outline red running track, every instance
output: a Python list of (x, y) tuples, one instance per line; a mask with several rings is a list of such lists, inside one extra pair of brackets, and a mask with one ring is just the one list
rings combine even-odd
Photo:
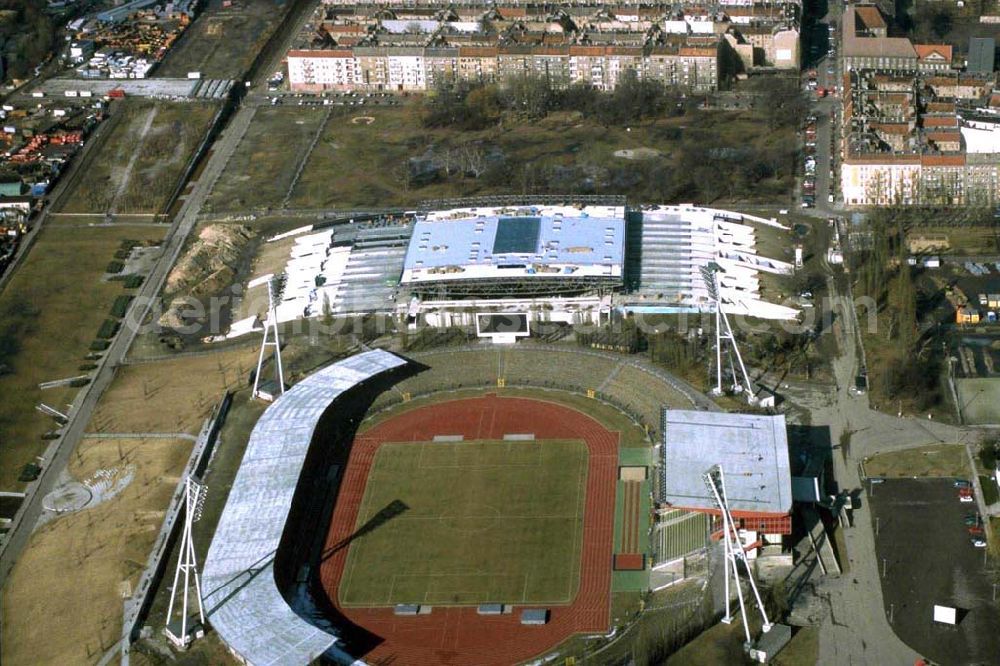
[(384, 641), (367, 655), (354, 655), (369, 662), (411, 666), (436, 665), (489, 666), (519, 663), (544, 653), (575, 633), (605, 633), (610, 626), (610, 596), (615, 492), (617, 477), (619, 436), (582, 412), (556, 403), (524, 398), (489, 396), (457, 400), (412, 410), (382, 423), (355, 439), (326, 541), (327, 549), (349, 537), (355, 526), (368, 474), (376, 451), (383, 442), (431, 441), (435, 435), (463, 435), (465, 439), (502, 439), (506, 433), (534, 433), (537, 439), (575, 439), (587, 442), (589, 458), (581, 563), (581, 578), (577, 596), (570, 605), (550, 606), (550, 621), (544, 626), (521, 626), (519, 606), (510, 615), (478, 616), (475, 607), (435, 607), (429, 615), (397, 617), (391, 608), (346, 608), (339, 605), (337, 592), (349, 550), (343, 547), (321, 565), (321, 581), (330, 600), (347, 619), (380, 637)]

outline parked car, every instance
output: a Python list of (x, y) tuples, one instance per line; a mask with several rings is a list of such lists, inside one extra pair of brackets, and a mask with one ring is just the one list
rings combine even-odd
[(966, 526), (980, 525), (981, 519), (979, 515), (975, 513), (968, 513), (964, 518), (964, 522)]
[(973, 546), (977, 548), (984, 548), (987, 546), (987, 542), (985, 539), (978, 537), (973, 537), (970, 541)]
[(968, 528), (969, 534), (973, 536), (978, 536), (982, 537), (985, 533), (983, 528), (979, 526), (972, 526)]
[(973, 486), (970, 481), (963, 479), (956, 479), (953, 483), (953, 487), (961, 489), (969, 489)]
[(959, 495), (959, 501), (963, 503), (971, 503), (975, 501), (973, 496), (969, 495)]

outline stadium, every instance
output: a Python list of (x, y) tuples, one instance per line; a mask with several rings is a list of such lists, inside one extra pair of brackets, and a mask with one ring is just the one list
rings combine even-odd
[[(288, 245), (289, 257), (281, 300), (269, 316), (280, 322), (308, 316), (317, 303), (337, 314), (383, 311), (412, 326), (473, 326), (481, 341), (464, 346), (396, 354), (382, 349), (362, 351), (306, 375), (268, 406), (254, 426), (208, 550), (202, 585), (207, 620), (231, 654), (250, 664), (368, 663), (513, 665), (577, 654), (586, 641), (614, 634), (626, 619), (612, 607), (617, 594), (639, 595), (676, 584), (697, 571), (721, 528), (704, 496), (688, 501), (676, 493), (698, 482), (708, 459), (688, 460), (706, 439), (733, 442), (728, 464), (750, 466), (744, 431), (779, 432), (785, 422), (718, 421), (718, 433), (681, 418), (720, 409), (696, 389), (638, 357), (527, 340), (537, 321), (587, 322), (631, 312), (699, 312), (708, 309), (701, 269), (708, 261), (723, 265), (722, 306), (788, 316), (779, 304), (768, 310), (758, 298), (757, 271), (786, 272), (786, 263), (757, 256), (753, 226), (778, 223), (710, 209), (664, 208), (630, 211), (625, 206), (576, 204), (453, 208), (408, 215), (402, 224), (343, 229), (304, 228), (271, 240)], [(771, 454), (779, 471), (755, 510), (739, 514), (761, 537), (751, 548), (779, 540), (789, 527), (787, 441), (763, 437), (755, 450)]]
[[(703, 272), (708, 265), (719, 267), (719, 299), (726, 313), (776, 320), (795, 320), (800, 310), (762, 298), (762, 274), (788, 275), (793, 269), (790, 244), (764, 242), (764, 235), (782, 236), (790, 230), (774, 219), (691, 205), (630, 207), (618, 196), (565, 203), (507, 203), (464, 201), (441, 202), (454, 207), (407, 212), (380, 218), (376, 222), (324, 223), (303, 227), (268, 240), (287, 256), (275, 316), (280, 323), (310, 317), (378, 314), (407, 320), (412, 326), (476, 326), (476, 312), (521, 314), (527, 322), (601, 323), (614, 314), (667, 314), (711, 312), (717, 306)], [(260, 319), (252, 313), (232, 324), (228, 339), (260, 329)], [(782, 258), (765, 256), (763, 249), (781, 252)], [(247, 296), (261, 300), (251, 286)]]

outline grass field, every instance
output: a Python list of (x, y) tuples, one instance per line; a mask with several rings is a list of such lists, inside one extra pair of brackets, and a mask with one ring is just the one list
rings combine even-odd
[[(297, 166), (308, 148), (325, 116), (322, 111), (312, 109), (307, 113), (296, 107), (265, 107), (257, 108), (249, 129), (234, 153), (205, 204), (206, 211), (243, 211), (266, 207), (275, 207), (281, 204), (293, 180)], [(325, 175), (330, 184), (341, 176), (332, 172)]]
[(1000, 424), (1000, 379), (994, 378), (956, 378), (955, 383), (964, 423), (971, 425), (992, 424)]
[[(582, 441), (485, 441), (384, 444), (377, 451), (358, 518), (356, 532), (365, 532), (352, 540), (338, 596), (344, 605), (373, 606), (394, 604), (567, 603), (574, 597), (579, 578), (588, 454)], [(380, 521), (386, 506), (407, 506), (399, 515)]]
[(39, 383), (78, 375), (89, 346), (116, 297), (126, 292), (121, 283), (101, 280), (105, 269), (123, 239), (160, 240), (164, 230), (153, 228), (74, 228), (48, 227), (42, 230), (35, 245), (0, 297), (0, 312), (17, 302), (30, 303), (39, 311), (30, 328), (17, 335), (21, 349), (11, 362), (13, 371), (0, 377), (0, 477), (0, 488), (7, 490), (19, 485), (16, 480), (21, 467), (43, 452), (44, 444), (39, 437), (55, 426), (53, 420), (34, 410), (40, 401), (63, 409), (79, 389), (63, 388), (38, 390)]
[(968, 459), (964, 445), (958, 444), (944, 444), (879, 454), (865, 460), (865, 472), (870, 477), (945, 477), (968, 478), (970, 473)]
[(115, 497), (99, 505), (55, 519), (35, 531), (4, 588), (0, 662), (12, 666), (43, 664), (97, 664), (103, 653), (116, 643), (121, 634), (124, 593), (131, 595), (161, 525), (166, 507), (193, 445), (187, 440), (119, 440), (83, 439), (68, 469), (76, 479), (86, 480), (99, 470), (131, 466), (135, 473), (130, 483)]
[(222, 398), (225, 390), (245, 387), (256, 358), (256, 351), (251, 345), (205, 356), (193, 356), (120, 367), (114, 380), (103, 396), (88, 427), (90, 432), (172, 432), (196, 434), (212, 409)]
[(109, 121), (113, 126), (105, 129), (101, 144), (91, 151), (74, 187), (60, 199), (59, 212), (103, 214), (110, 211), (126, 214), (159, 213), (169, 198), (197, 146), (204, 137), (218, 107), (209, 103), (175, 103), (145, 100), (128, 100), (117, 104)]

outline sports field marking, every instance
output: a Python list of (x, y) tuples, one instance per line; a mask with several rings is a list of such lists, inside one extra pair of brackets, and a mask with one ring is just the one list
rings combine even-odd
[[(588, 464), (586, 458), (580, 461), (581, 468), (578, 472), (579, 480), (577, 491), (577, 503), (578, 509), (576, 518), (582, 523), (584, 516), (586, 504), (585, 500), (587, 480), (586, 465)], [(581, 528), (574, 536), (573, 552), (580, 552), (582, 543), (583, 531)], [(572, 596), (573, 590), (573, 579), (567, 580), (568, 588), (566, 593), (567, 597)]]
[(409, 602), (442, 605), (473, 605), (481, 603), (569, 603), (579, 583), (584, 506), (589, 455), (585, 444), (578, 440), (547, 440), (535, 441), (469, 440), (462, 442), (422, 442), (382, 444), (372, 462), (355, 529), (361, 528), (391, 502), (402, 502), (408, 509), (350, 541), (345, 569), (338, 593), (343, 606), (375, 606)]

